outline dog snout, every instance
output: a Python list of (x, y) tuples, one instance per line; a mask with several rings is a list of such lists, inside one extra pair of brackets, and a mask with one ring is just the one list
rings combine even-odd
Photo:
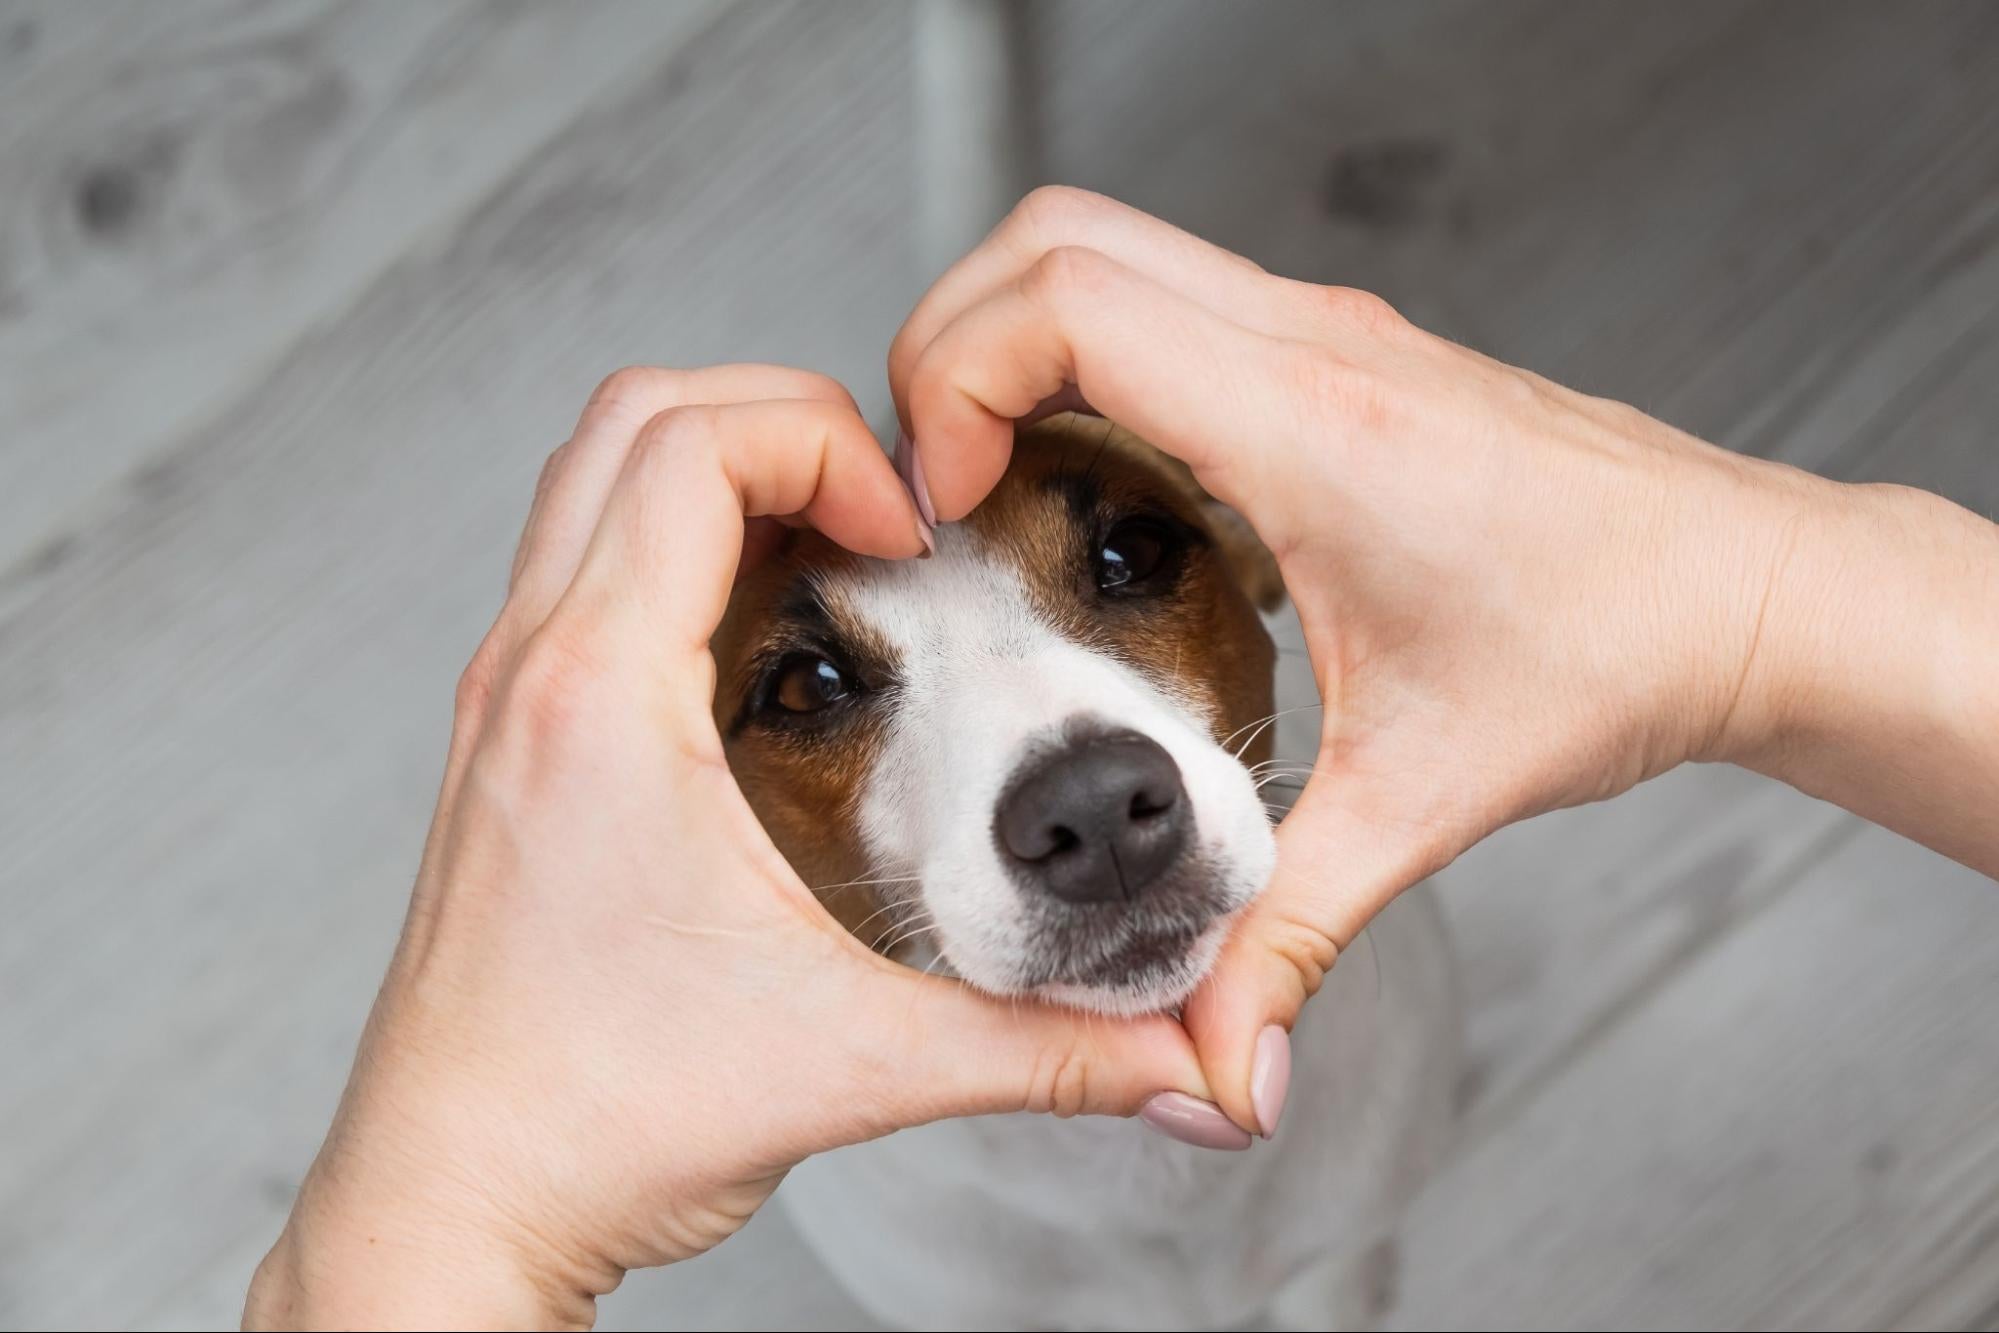
[(1077, 739), (1029, 764), (1001, 797), (996, 811), (995, 834), (1004, 858), (1022, 883), (1072, 904), (1132, 901), (1157, 882), (1184, 850), (1193, 820), (1177, 763), (1161, 745), (1136, 731), (1118, 730)]

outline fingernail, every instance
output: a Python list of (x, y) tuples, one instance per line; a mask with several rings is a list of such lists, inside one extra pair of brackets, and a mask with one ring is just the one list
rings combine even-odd
[(1235, 1124), (1215, 1105), (1178, 1091), (1168, 1091), (1153, 1096), (1140, 1108), (1139, 1117), (1151, 1128), (1168, 1137), (1194, 1146), (1216, 1150), (1241, 1151), (1251, 1147), (1251, 1136)]
[(934, 528), (937, 519), (927, 487), (920, 455), (912, 438), (899, 430), (895, 447), (895, 458), (898, 472), (911, 494), (923, 522)]
[(1267, 1140), (1274, 1136), (1284, 1108), (1291, 1076), (1291, 1050), (1288, 1034), (1280, 1025), (1270, 1025), (1260, 1033), (1255, 1047), (1250, 1084), (1252, 1104), (1262, 1136)]

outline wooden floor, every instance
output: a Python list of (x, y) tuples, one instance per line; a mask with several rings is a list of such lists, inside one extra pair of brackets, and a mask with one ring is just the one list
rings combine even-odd
[[(623, 362), (793, 361), (837, 373), (879, 414), (883, 348), (924, 278), (914, 255), (908, 13), (895, 5), (0, 4), (0, 846), (0, 1325), (171, 1327), (227, 1324), (324, 1126), (401, 912), (438, 771), (454, 677), (494, 609), (535, 472), (597, 377)], [(1838, 475), (1929, 485), (1991, 515), (1999, 484), (1999, 6), (1798, 4), (1201, 6), (1150, 1), (1037, 8), (1033, 80), (1046, 175), (1116, 193), (1295, 275), (1375, 287), (1424, 325), (1739, 448)], [(1999, 1324), (1999, 888), (1850, 817), (1733, 770), (1683, 770), (1611, 804), (1509, 829), (1440, 877), (1472, 1001), (1465, 1145), (1406, 1225), (1388, 1327), (1993, 1327)], [(843, 1327), (861, 1324), (774, 1211), (706, 1259), (632, 1280), (605, 1308), (614, 1326)]]

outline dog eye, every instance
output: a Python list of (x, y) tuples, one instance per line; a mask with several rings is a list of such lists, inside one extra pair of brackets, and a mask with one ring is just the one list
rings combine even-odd
[(850, 696), (855, 691), (852, 682), (832, 663), (821, 657), (798, 654), (779, 666), (769, 698), (779, 709), (792, 714), (809, 714), (818, 712)]
[(1128, 519), (1113, 525), (1102, 541), (1097, 556), (1096, 582), (1099, 589), (1105, 591), (1134, 590), (1163, 569), (1172, 553), (1172, 537), (1161, 525), (1145, 519)]

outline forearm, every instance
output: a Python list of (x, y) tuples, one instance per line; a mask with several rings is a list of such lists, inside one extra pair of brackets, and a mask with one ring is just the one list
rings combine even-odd
[(1999, 876), (1999, 527), (1930, 493), (1889, 486), (1846, 486), (1814, 479), (1791, 484), (1786, 532), (1742, 693), (1751, 722), (1732, 759), (1910, 837), (1989, 875)]

